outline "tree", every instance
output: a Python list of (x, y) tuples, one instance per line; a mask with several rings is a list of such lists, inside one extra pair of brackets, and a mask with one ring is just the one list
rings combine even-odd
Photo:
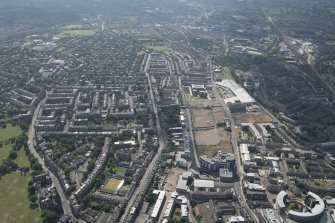
[(28, 187), (28, 191), (29, 195), (34, 195), (35, 193), (36, 187), (33, 185), (29, 186)]
[(33, 163), (31, 167), (32, 169), (37, 171), (42, 170), (42, 168), (41, 164), (40, 164), (36, 162), (34, 163)]
[(17, 153), (13, 151), (11, 151), (8, 157), (9, 159), (14, 160), (17, 158)]
[(37, 201), (38, 197), (35, 195), (29, 195), (29, 197), (28, 197), (31, 202), (34, 203)]
[(43, 210), (41, 214), (41, 215), (43, 219), (43, 223), (55, 223), (59, 220), (58, 219), (56, 212), (48, 210)]

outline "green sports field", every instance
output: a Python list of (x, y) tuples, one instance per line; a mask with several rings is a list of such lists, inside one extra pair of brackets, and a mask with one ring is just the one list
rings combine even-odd
[(106, 184), (103, 188), (102, 191), (106, 193), (111, 193), (111, 194), (115, 193), (115, 192), (117, 188), (121, 182), (121, 180), (113, 178), (110, 178)]

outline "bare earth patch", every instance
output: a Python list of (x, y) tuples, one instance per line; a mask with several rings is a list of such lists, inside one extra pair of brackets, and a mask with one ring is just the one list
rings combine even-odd
[(239, 118), (240, 122), (245, 123), (245, 122), (252, 123), (263, 123), (272, 122), (272, 118), (268, 115), (263, 113), (264, 114), (249, 114), (241, 115)]
[(211, 156), (215, 150), (230, 153), (228, 152), (233, 152), (232, 146), (230, 142), (230, 133), (225, 131), (222, 127), (217, 129), (208, 130), (202, 131), (195, 131), (194, 134), (195, 138), (195, 142), (199, 157), (201, 155), (207, 155)]
[(194, 128), (205, 127), (214, 127), (215, 125), (214, 121), (212, 117), (212, 113), (210, 109), (192, 109), (191, 112), (192, 112), (193, 124)]

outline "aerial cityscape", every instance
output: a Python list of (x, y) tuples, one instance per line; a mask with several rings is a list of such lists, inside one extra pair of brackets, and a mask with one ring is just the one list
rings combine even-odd
[(335, 223), (335, 1), (331, 0), (52, 0), (12, 0), (0, 2), (0, 223), (234, 223)]

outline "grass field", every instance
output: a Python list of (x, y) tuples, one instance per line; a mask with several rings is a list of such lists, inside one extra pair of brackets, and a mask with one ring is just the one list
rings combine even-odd
[(121, 180), (113, 178), (110, 178), (106, 184), (103, 188), (102, 191), (106, 193), (111, 193), (111, 194), (115, 193), (115, 192), (117, 188), (121, 182)]
[(4, 141), (10, 138), (19, 136), (22, 132), (22, 131), (18, 125), (14, 126), (13, 126), (9, 124), (5, 127), (7, 128), (0, 128), (0, 142), (3, 141)]
[(56, 37), (63, 38), (67, 36), (72, 36), (70, 35), (77, 36), (92, 36), (96, 33), (95, 32), (94, 30), (86, 29), (62, 29), (60, 33), (56, 35)]
[(75, 25), (77, 24), (74, 24), (70, 25), (66, 25), (61, 28), (62, 29), (81, 29), (82, 27), (83, 26), (79, 24)]
[(61, 47), (57, 49), (56, 52), (62, 52), (67, 48), (63, 47)]
[(257, 51), (255, 51), (251, 50), (247, 52), (248, 54), (256, 56), (260, 56), (263, 54), (261, 52)]
[(179, 207), (176, 207), (173, 213), (173, 214), (172, 218), (174, 222), (180, 222), (181, 220), (181, 209), (179, 205), (177, 206)]
[(330, 40), (325, 42), (329, 45), (335, 45), (335, 40)]
[(238, 21), (245, 21), (250, 20), (248, 18), (242, 15), (234, 14), (233, 13), (232, 18), (233, 18)]
[(135, 16), (126, 16), (128, 17), (124, 17), (131, 22), (135, 22), (139, 19)]
[[(18, 125), (14, 126), (13, 126), (9, 124), (5, 127), (7, 128), (0, 128), (0, 142), (3, 142), (13, 137), (17, 137), (17, 136), (21, 135), (22, 131)], [(12, 144), (9, 144), (5, 145), (4, 142), (2, 147), (0, 147), (0, 161), (1, 161), (7, 158), (12, 148)]]
[(208, 99), (197, 97), (195, 97), (191, 95), (187, 94), (185, 94), (186, 100), (189, 101), (197, 101), (206, 100)]
[(126, 172), (126, 168), (122, 167), (115, 167), (115, 169), (116, 173), (125, 174)]
[(173, 50), (172, 49), (166, 46), (160, 46), (147, 44), (146, 46), (145, 44), (145, 48), (148, 49), (154, 50), (154, 51), (168, 54), (169, 53)]
[(33, 210), (29, 208), (29, 202), (27, 189), (31, 176), (22, 176), (17, 173), (13, 173), (5, 175), (1, 178), (0, 183), (0, 223), (28, 223), (38, 223), (42, 222), (39, 209)]
[(42, 46), (35, 46), (30, 49), (37, 51), (41, 51), (45, 48)]
[(5, 145), (1, 147), (0, 148), (0, 162), (8, 157), (9, 153), (10, 153), (12, 148), (12, 144), (9, 144)]
[(20, 167), (29, 167), (30, 165), (30, 163), (27, 156), (26, 155), (24, 149), (21, 149), (17, 154), (17, 158), (15, 159), (15, 163)]

